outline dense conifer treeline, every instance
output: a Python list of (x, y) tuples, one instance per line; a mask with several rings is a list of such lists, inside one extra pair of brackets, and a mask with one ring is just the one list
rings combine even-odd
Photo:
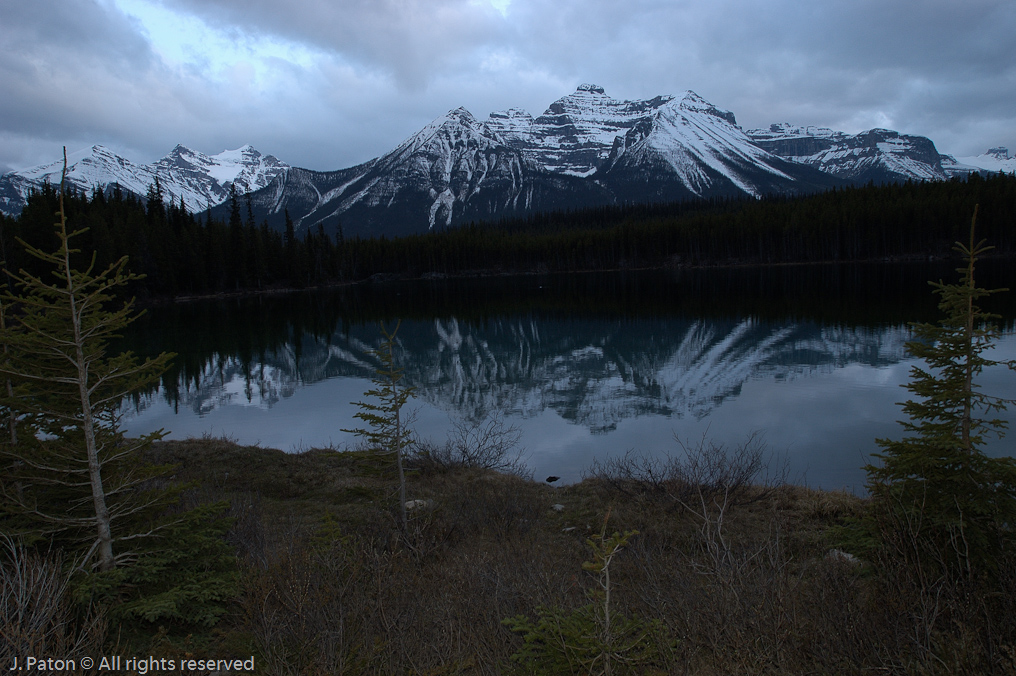
[[(480, 224), (401, 238), (358, 238), (329, 237), (320, 225), (300, 232), (289, 217), (282, 233), (256, 222), (248, 201), (233, 194), (227, 222), (188, 212), (182, 203), (166, 203), (159, 185), (153, 185), (145, 200), (115, 190), (67, 198), (68, 221), (90, 230), (81, 237), (83, 251), (95, 251), (99, 268), (127, 254), (132, 272), (147, 275), (135, 291), (144, 298), (310, 286), (365, 279), (375, 275), (457, 274), (472, 271), (558, 271), (719, 264), (870, 260), (947, 255), (973, 205), (980, 202), (981, 233), (1003, 254), (1016, 253), (1016, 176), (999, 174), (983, 178), (975, 173), (965, 180), (846, 188), (801, 198), (771, 197), (759, 200), (728, 200), (603, 207), (571, 212), (537, 214), (524, 219)], [(53, 249), (51, 222), (56, 209), (57, 191), (47, 188), (32, 196), (19, 218), (0, 216), (0, 253), (9, 269), (33, 268), (17, 237), (44, 250)]]

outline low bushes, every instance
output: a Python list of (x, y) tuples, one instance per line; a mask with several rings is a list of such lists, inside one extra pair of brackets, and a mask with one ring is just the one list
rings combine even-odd
[[(838, 525), (866, 513), (866, 500), (772, 482), (764, 489), (750, 482), (733, 492), (718, 481), (688, 489), (678, 503), (631, 472), (622, 488), (608, 471), (560, 488), (469, 466), (408, 473), (407, 494), (420, 505), (409, 511), (409, 526), (403, 533), (387, 480), (359, 475), (357, 455), (318, 450), (296, 456), (209, 440), (155, 444), (151, 459), (178, 463), (177, 480), (198, 480), (195, 496), (229, 500), (233, 527), (226, 538), (235, 551), (240, 572), (239, 594), (214, 629), (166, 624), (148, 645), (129, 648), (170, 655), (185, 649), (199, 658), (254, 653), (259, 674), (531, 674), (536, 663), (549, 674), (605, 674), (603, 654), (610, 654), (611, 674), (888, 674), (1012, 673), (1016, 620), (1016, 565), (1007, 559), (1000, 587), (943, 588), (933, 597), (901, 571), (832, 554)], [(586, 663), (546, 660), (547, 642), (583, 628), (595, 632), (582, 642)], [(617, 634), (604, 634), (604, 570), (609, 568), (609, 613)], [(246, 481), (244, 467), (256, 462), (259, 475), (276, 477), (271, 488)], [(68, 624), (61, 641), (94, 640)], [(680, 455), (671, 464), (687, 471), (688, 456)], [(938, 612), (929, 637), (926, 612)], [(216, 443), (222, 454), (207, 452)]]

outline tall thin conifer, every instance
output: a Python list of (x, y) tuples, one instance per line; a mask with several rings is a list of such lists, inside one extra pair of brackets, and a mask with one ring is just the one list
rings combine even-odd
[(115, 293), (139, 276), (127, 272), (125, 256), (101, 272), (95, 272), (95, 253), (84, 270), (75, 269), (74, 260), (80, 253), (71, 242), (86, 230), (68, 231), (62, 180), (55, 231), (60, 247), (52, 254), (21, 242), (29, 254), (51, 268), (49, 276), (7, 272), (22, 292), (4, 299), (5, 305), (16, 308), (1, 328), (0, 340), (7, 348), (0, 363), (0, 375), (14, 383), (5, 405), (23, 421), (30, 433), (2, 449), (11, 466), (2, 488), (4, 495), (44, 532), (69, 532), (88, 547), (85, 562), (96, 556), (98, 570), (109, 571), (117, 566), (113, 521), (137, 513), (143, 506), (128, 498), (132, 488), (149, 476), (129, 461), (159, 433), (128, 442), (118, 431), (120, 403), (126, 395), (156, 382), (173, 355), (163, 354), (140, 363), (130, 352), (107, 358), (106, 344), (137, 317), (132, 302), (117, 302)]
[(412, 442), (412, 432), (403, 409), (416, 389), (402, 384), (403, 369), (397, 366), (395, 355), (396, 335), (401, 324), (399, 322), (390, 333), (382, 322), (381, 331), (384, 339), (379, 347), (371, 352), (380, 362), (373, 379), (374, 388), (365, 392), (365, 396), (372, 397), (377, 401), (355, 402), (361, 410), (353, 416), (368, 424), (370, 429), (357, 429), (341, 430), (364, 438), (373, 452), (393, 459), (397, 470), (400, 520), (404, 533), (408, 527), (406, 484), (404, 461), (405, 450)]
[(1016, 361), (1000, 362), (983, 356), (1000, 334), (993, 322), (998, 317), (982, 310), (977, 301), (1007, 289), (986, 290), (975, 286), (975, 262), (992, 248), (975, 240), (977, 211), (975, 207), (968, 244), (957, 243), (954, 248), (965, 260), (959, 283), (930, 282), (941, 299), (939, 307), (945, 316), (938, 324), (913, 324), (916, 340), (906, 344), (909, 353), (925, 361), (926, 367), (913, 366), (907, 389), (916, 397), (902, 404), (908, 419), (900, 422), (907, 434), (901, 439), (878, 439), (880, 464), (868, 465), (869, 489), (879, 510), (897, 524), (909, 524), (918, 531), (906, 536), (935, 543), (939, 562), (947, 562), (950, 569), (969, 572), (984, 565), (991, 567), (1016, 522), (1016, 462), (1011, 458), (988, 458), (981, 449), (988, 436), (1002, 437), (1006, 427), (1004, 419), (984, 417), (1001, 411), (1014, 402), (982, 392), (976, 379), (986, 367), (1003, 365), (1016, 370)]

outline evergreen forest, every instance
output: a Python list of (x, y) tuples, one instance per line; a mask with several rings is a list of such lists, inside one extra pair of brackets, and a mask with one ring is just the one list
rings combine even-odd
[[(1016, 175), (971, 176), (945, 182), (866, 185), (797, 198), (728, 199), (660, 204), (630, 204), (573, 211), (533, 214), (527, 218), (475, 224), (400, 238), (343, 238), (341, 223), (330, 223), (327, 235), (323, 224), (302, 229), (287, 215), (282, 232), (257, 222), (246, 196), (232, 194), (226, 221), (188, 212), (183, 204), (166, 200), (159, 185), (152, 185), (145, 199), (116, 189), (67, 195), (66, 206), (68, 220), (87, 230), (81, 237), (81, 250), (96, 252), (99, 269), (127, 255), (131, 274), (142, 275), (130, 290), (142, 300), (161, 298), (329, 285), (372, 278), (434, 276), (486, 273), (543, 272), (805, 262), (919, 259), (948, 256), (975, 204), (980, 204), (979, 232), (994, 244), (996, 255), (1011, 255), (1016, 249)], [(38, 264), (17, 241), (45, 250), (53, 250), (52, 214), (57, 211), (57, 190), (47, 187), (32, 195), (18, 217), (0, 216), (0, 254), (8, 269), (35, 272)]]

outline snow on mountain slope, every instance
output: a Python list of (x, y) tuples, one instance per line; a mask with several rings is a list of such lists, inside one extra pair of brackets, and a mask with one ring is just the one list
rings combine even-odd
[(948, 177), (954, 177), (965, 178), (971, 173), (984, 171), (981, 168), (964, 162), (960, 162), (956, 157), (946, 154), (942, 154), (940, 159), (943, 170)]
[[(143, 197), (158, 177), (164, 201), (178, 203), (181, 199), (191, 212), (200, 211), (220, 203), (228, 197), (230, 183), (235, 184), (239, 193), (256, 190), (265, 186), (276, 176), (290, 168), (273, 156), (265, 156), (249, 145), (210, 156), (179, 145), (164, 157), (152, 164), (136, 164), (100, 145), (95, 146), (68, 155), (67, 183), (73, 188), (87, 192), (97, 188), (104, 190), (114, 185)], [(5, 175), (0, 180), (0, 211), (9, 214), (20, 213), (29, 192), (47, 183), (59, 185), (63, 164), (62, 160)]]
[(285, 181), (291, 182), (294, 170), (251, 198), (254, 206), (277, 214), (287, 207), (297, 227), (313, 227), (321, 223), (327, 231), (334, 231), (341, 221), (346, 234), (404, 234), (442, 228), (459, 222), (564, 205), (571, 207), (608, 201), (601, 188), (561, 176), (549, 175), (526, 160), (520, 151), (509, 146), (498, 130), (479, 120), (462, 107), (436, 119), (392, 151), (365, 164), (329, 174), (299, 170), (300, 199), (295, 199)]
[(978, 170), (990, 172), (1000, 172), (1009, 173), (1016, 172), (1016, 157), (1010, 157), (1008, 147), (995, 147), (978, 156), (953, 158), (946, 155), (956, 163), (957, 167), (969, 169), (965, 173)]
[(689, 90), (682, 98), (668, 101), (616, 140), (610, 154), (596, 176), (608, 184), (624, 183), (626, 195), (639, 190), (639, 184), (654, 189), (663, 197), (683, 187), (689, 196), (706, 197), (717, 195), (744, 193), (757, 197), (770, 192), (796, 192), (828, 185), (822, 176), (805, 171), (757, 146), (739, 128), (732, 113), (720, 109)]
[[(503, 209), (519, 200), (523, 169), (521, 156), (509, 148), (501, 137), (463, 108), (458, 108), (437, 119), (380, 160), (374, 168), (381, 175), (367, 187), (354, 195), (352, 201), (363, 201), (371, 207), (383, 202), (412, 201), (426, 192), (428, 227), (450, 226), (458, 208), (462, 208), (482, 190), (495, 185), (504, 196)], [(346, 200), (344, 205), (348, 209), (351, 200)]]
[[(448, 226), (461, 215), (480, 194), (494, 187), (501, 201), (491, 207), (491, 211), (510, 208), (522, 197), (523, 162), (520, 154), (507, 146), (501, 137), (462, 107), (439, 117), (387, 154), (348, 170), (327, 174), (312, 172), (303, 172), (305, 198), (310, 198), (309, 187), (315, 191), (314, 204), (291, 215), (297, 225), (306, 227), (318, 223), (328, 223), (331, 228), (338, 219), (416, 223), (423, 219), (427, 229)], [(273, 211), (278, 213), (285, 201), (287, 209), (292, 201), (276, 197)]]
[(735, 116), (688, 91), (680, 100), (668, 95), (642, 101), (616, 101), (595, 85), (582, 85), (573, 93), (554, 102), (543, 115), (535, 119), (519, 108), (493, 113), (483, 122), (462, 107), (439, 117), (390, 152), (356, 167), (328, 173), (292, 169), (250, 197), (257, 216), (279, 228), (286, 209), (298, 229), (322, 226), (328, 234), (342, 228), (344, 233), (368, 236), (376, 234), (400, 235), (449, 227), (464, 222), (516, 216), (537, 211), (580, 208), (629, 201), (663, 201), (701, 197), (810, 192), (843, 183), (814, 169), (783, 160), (759, 148), (736, 126)]
[[(249, 195), (256, 218), (281, 229), (287, 211), (298, 229), (317, 227), (359, 235), (400, 235), (452, 226), (469, 221), (514, 217), (537, 211), (582, 208), (610, 204), (751, 195), (808, 193), (850, 183), (940, 179), (982, 170), (1014, 170), (1016, 162), (1003, 147), (961, 161), (939, 154), (930, 139), (879, 129), (851, 135), (820, 127), (795, 127), (786, 123), (744, 133), (733, 115), (692, 92), (631, 101), (614, 100), (598, 85), (585, 84), (551, 104), (538, 118), (516, 108), (493, 113), (482, 122), (462, 107), (439, 117), (390, 152), (365, 163), (337, 171), (321, 172), (291, 167), (248, 146), (210, 156), (179, 146), (152, 165), (135, 164), (98, 145), (71, 157), (68, 181), (79, 190), (108, 189), (112, 184), (143, 196), (158, 177), (165, 201), (182, 202), (193, 212), (212, 208), (218, 218), (228, 217), (227, 199), (230, 185)], [(61, 162), (0, 176), (0, 212), (19, 214), (29, 190), (59, 181)]]
[[(209, 201), (214, 205), (228, 198), (230, 184), (235, 185), (238, 195), (265, 187), (277, 175), (290, 167), (272, 155), (264, 156), (249, 144), (235, 150), (226, 150), (212, 157), (179, 145), (154, 165), (164, 189), (171, 193), (178, 191), (178, 196), (182, 196), (189, 209), (207, 208)], [(204, 205), (197, 205), (196, 201), (202, 196), (206, 198)], [(194, 207), (188, 201), (188, 197), (196, 203)]]
[[(136, 164), (100, 145), (95, 145), (90, 148), (67, 154), (67, 184), (76, 189), (89, 192), (94, 188), (104, 189), (108, 186), (115, 185), (140, 195), (146, 194), (148, 187), (154, 183), (156, 174), (152, 166)], [(46, 183), (56, 186), (60, 183), (63, 164), (61, 160), (4, 175), (0, 180), (5, 199), (0, 209), (9, 214), (20, 213), (28, 193)]]
[(835, 182), (796, 167), (756, 146), (738, 127), (733, 113), (716, 107), (693, 92), (686, 92), (681, 98), (665, 95), (646, 100), (620, 101), (611, 98), (598, 85), (584, 84), (571, 94), (553, 103), (543, 115), (534, 119), (518, 109), (492, 113), (486, 124), (500, 133), (511, 147), (519, 149), (527, 159), (547, 171), (589, 178), (612, 190), (614, 201), (644, 200), (667, 200), (718, 195), (748, 194), (757, 196), (771, 192), (803, 192), (830, 186)]
[(858, 183), (873, 181), (877, 183), (908, 180), (942, 180), (948, 177), (942, 165), (942, 158), (931, 140), (925, 137), (906, 135), (887, 129), (874, 129), (854, 135), (819, 127), (798, 127), (785, 123), (772, 125), (767, 129), (748, 130), (746, 134), (756, 145), (776, 155)]
[(533, 119), (526, 113), (517, 109), (492, 113), (487, 123), (492, 128), (501, 133), (509, 145), (522, 151), (525, 156), (548, 171), (578, 176), (588, 176), (607, 158), (615, 140), (670, 100), (671, 96), (659, 96), (649, 100), (619, 101), (607, 96), (603, 88), (592, 84), (582, 84), (575, 92), (552, 103), (542, 115)]

